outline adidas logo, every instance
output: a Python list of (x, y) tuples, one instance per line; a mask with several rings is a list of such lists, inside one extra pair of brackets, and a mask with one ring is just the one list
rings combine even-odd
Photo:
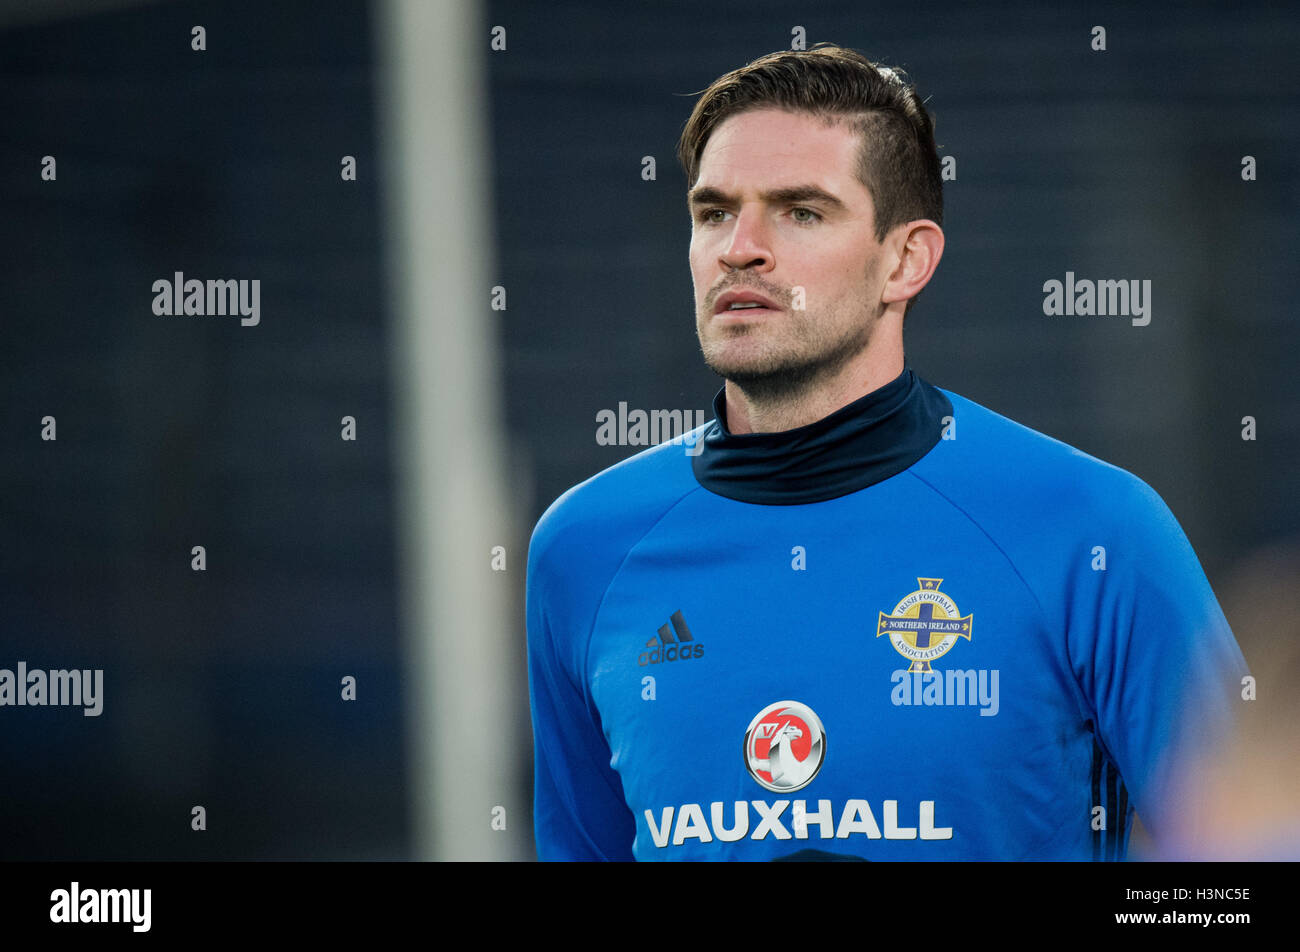
[(641, 653), (638, 660), (642, 666), (664, 662), (702, 657), (704, 652), (703, 645), (696, 642), (684, 620), (682, 613), (679, 609), (670, 616), (670, 624), (664, 624), (658, 630), (656, 636), (651, 638), (646, 644), (647, 651)]

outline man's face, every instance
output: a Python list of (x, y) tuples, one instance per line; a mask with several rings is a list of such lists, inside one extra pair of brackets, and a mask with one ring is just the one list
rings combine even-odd
[[(880, 298), (886, 275), (878, 273), (882, 246), (874, 239), (874, 207), (870, 193), (855, 177), (861, 138), (847, 126), (829, 128), (810, 115), (763, 107), (727, 118), (711, 135), (702, 154), (698, 178), (689, 198), (693, 223), (689, 255), (695, 294), (697, 332), (707, 366), (756, 396), (794, 394), (829, 379), (866, 346), (883, 308)], [(775, 308), (714, 311), (724, 293), (734, 290), (750, 290), (771, 300)]]

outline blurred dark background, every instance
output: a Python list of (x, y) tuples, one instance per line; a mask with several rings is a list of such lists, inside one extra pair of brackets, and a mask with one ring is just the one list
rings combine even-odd
[[(0, 706), (0, 859), (413, 859), (405, 692), (420, 689), (403, 660), (396, 587), (393, 393), (376, 120), (380, 58), (372, 3), (218, 2), (0, 5), (0, 394), (0, 666), (104, 668), (105, 713)], [(1142, 476), (1173, 508), (1219, 593), (1250, 554), (1300, 533), (1295, 477), (1300, 448), (1295, 239), (1300, 190), (1300, 14), (1289, 4), (1190, 9), (1181, 5), (917, 5), (694, 3), (635, 4), (487, 2), (466, 42), (488, 45), (493, 25), (507, 28), (508, 49), (486, 54), (494, 283), (509, 289), (508, 311), (483, 310), (500, 343), (510, 487), (522, 512), (521, 536), (560, 492), (641, 448), (596, 444), (596, 412), (619, 407), (706, 410), (721, 382), (701, 364), (694, 332), (684, 177), (673, 155), (697, 92), (722, 73), (790, 43), (795, 28), (908, 70), (936, 117), (940, 155), (957, 158), (957, 180), (945, 184), (945, 258), (907, 322), (908, 363), (928, 380)], [(197, 278), (261, 278), (263, 319), (155, 317), (151, 284), (178, 271)], [(1070, 272), (1079, 278), (1151, 280), (1153, 319), (1044, 316), (1042, 283)], [(503, 743), (499, 756), (517, 758), (518, 802), (528, 803), (526, 745)], [(338, 702), (342, 675), (365, 685), (353, 705)], [(339, 418), (356, 415), (363, 439), (340, 441)], [(340, 184), (339, 156), (357, 156), (358, 181)], [(208, 832), (190, 831), (191, 805), (208, 808)], [(508, 671), (517, 713), (526, 710), (526, 684)], [(190, 571), (191, 545), (207, 546), (208, 571)], [(190, 51), (192, 25), (206, 26), (208, 51)], [(40, 179), (45, 154), (58, 158), (57, 184)], [(57, 442), (39, 439), (44, 415), (57, 417)], [(522, 595), (524, 559), (517, 556), (509, 580)], [(1093, 26), (1105, 26), (1107, 50), (1090, 49)], [(1242, 417), (1257, 418), (1258, 439), (1242, 440)], [(1257, 160), (1257, 181), (1240, 178), (1245, 155)], [(644, 155), (656, 157), (657, 179), (641, 179)]]

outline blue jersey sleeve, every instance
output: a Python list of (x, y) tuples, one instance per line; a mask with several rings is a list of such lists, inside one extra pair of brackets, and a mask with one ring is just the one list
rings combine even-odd
[(594, 567), (575, 563), (583, 553), (569, 549), (560, 554), (557, 521), (544, 518), (534, 533), (529, 551), (526, 603), (530, 703), (533, 725), (535, 786), (534, 825), (536, 847), (540, 860), (633, 860), (634, 820), (626, 805), (619, 775), (611, 768), (611, 756), (596, 709), (585, 687), (585, 651), (595, 605), (584, 605), (583, 585), (592, 582)]
[(1231, 733), (1246, 663), (1194, 551), (1171, 511), (1155, 491), (1138, 479), (1125, 473), (1105, 520), (1096, 526), (1095, 540), (1082, 571), (1092, 576), (1075, 589), (1079, 596), (1069, 616), (1068, 647), (1074, 672), (1087, 703), (1091, 705), (1098, 742), (1118, 767), (1132, 795), (1138, 815), (1157, 840), (1174, 827), (1185, 782), (1201, 757), (1214, 755)]

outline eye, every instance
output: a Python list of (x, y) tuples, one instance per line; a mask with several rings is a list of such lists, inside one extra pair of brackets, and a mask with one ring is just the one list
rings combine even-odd
[[(791, 210), (797, 224), (805, 225), (822, 220), (822, 216), (810, 208), (799, 206)], [(713, 208), (702, 211), (699, 216), (699, 220), (706, 224), (716, 224), (721, 223), (722, 219), (712, 217), (718, 214), (727, 215), (726, 210), (721, 208)], [(799, 217), (799, 213), (806, 213), (807, 217)]]

